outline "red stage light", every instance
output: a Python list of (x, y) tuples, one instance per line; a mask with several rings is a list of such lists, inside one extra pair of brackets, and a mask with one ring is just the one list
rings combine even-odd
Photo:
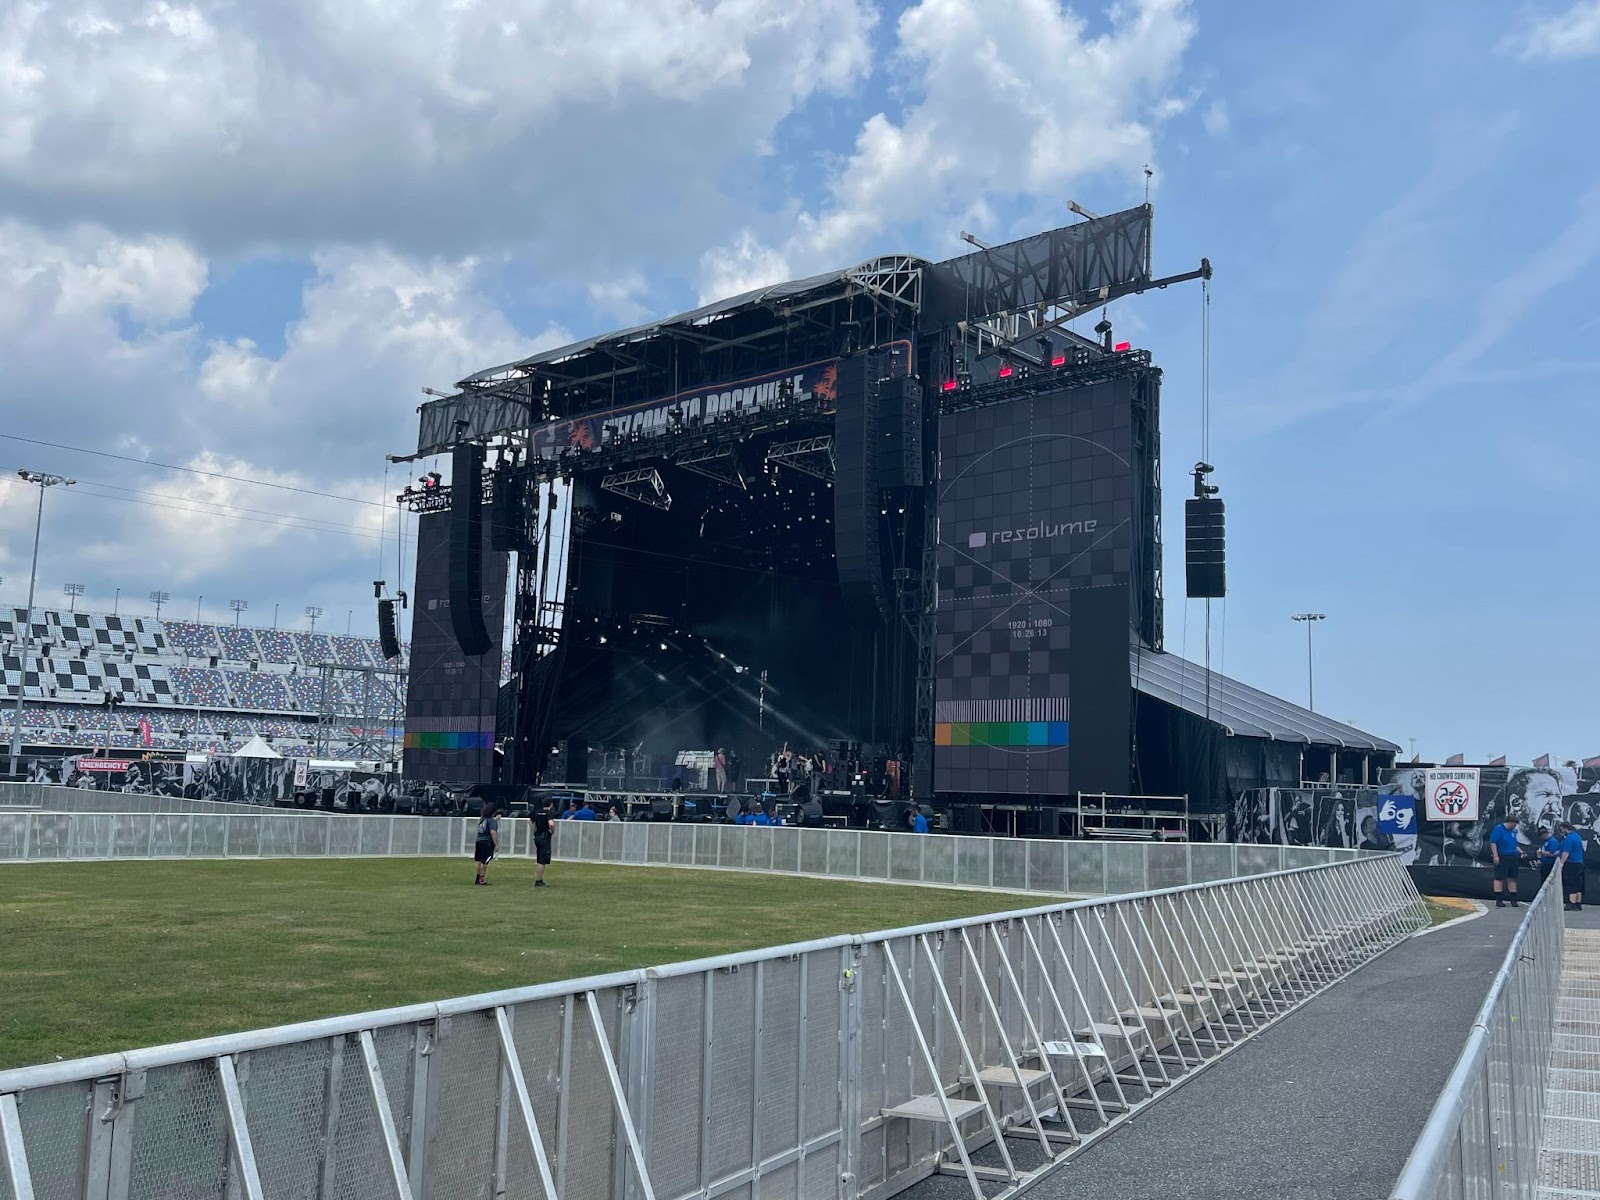
[(1115, 344), (1114, 349), (1115, 352), (1125, 352), (1131, 350), (1131, 342), (1126, 341)]
[(1009, 378), (1014, 372), (1014, 368), (1008, 364), (1002, 366), (999, 370), (998, 374), (1000, 378)]
[(942, 385), (942, 390), (948, 392), (956, 390), (958, 383), (954, 380), (947, 380)]
[(1065, 355), (1055, 356), (1051, 361), (1051, 366), (1054, 367), (1064, 366), (1067, 360)]

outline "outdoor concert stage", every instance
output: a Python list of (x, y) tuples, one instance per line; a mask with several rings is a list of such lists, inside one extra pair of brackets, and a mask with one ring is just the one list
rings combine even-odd
[[(901, 255), (744, 294), (679, 316), (576, 343), (468, 377), (457, 394), (422, 405), (417, 458), (451, 453), (451, 483), (402, 496), (420, 516), (405, 759), (406, 776), (455, 784), (587, 783), (598, 773), (618, 792), (746, 792), (781, 747), (825, 758), (827, 791), (955, 809), (969, 825), (980, 808), (1075, 805), (1081, 796), (1186, 795), (1197, 811), (1220, 811), (1232, 789), (1302, 778), (1312, 762), (1346, 772), (1392, 763), (1393, 746), (1218, 677), (1162, 653), (1160, 369), (1101, 322), (1091, 340), (1066, 325), (1120, 297), (1210, 275), (1210, 266), (1157, 279), (1151, 265), (1149, 205), (935, 263)], [(509, 638), (502, 639), (501, 599), (510, 593)], [(709, 762), (719, 749), (728, 768), (720, 784)], [(503, 641), (510, 681), (500, 687)]]

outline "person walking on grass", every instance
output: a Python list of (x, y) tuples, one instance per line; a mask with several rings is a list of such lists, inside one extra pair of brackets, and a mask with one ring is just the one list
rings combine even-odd
[(480, 819), (477, 825), (474, 856), (476, 864), (475, 885), (487, 885), (486, 873), (488, 865), (497, 852), (499, 824), (494, 803), (486, 799), (482, 805)]
[(1560, 857), (1563, 893), (1566, 899), (1564, 911), (1582, 911), (1585, 886), (1584, 847), (1582, 836), (1571, 822), (1562, 822), (1560, 828), (1563, 834)]
[(1518, 816), (1508, 813), (1501, 824), (1495, 826), (1489, 836), (1494, 873), (1492, 888), (1495, 895), (1496, 907), (1505, 907), (1506, 903), (1501, 894), (1503, 880), (1508, 887), (1511, 907), (1518, 907), (1520, 903), (1517, 896), (1517, 874), (1520, 852), (1517, 834)]
[(530, 815), (535, 853), (535, 887), (545, 887), (545, 871), (552, 858), (553, 822), (550, 802), (548, 798), (540, 803), (538, 807), (530, 811)]

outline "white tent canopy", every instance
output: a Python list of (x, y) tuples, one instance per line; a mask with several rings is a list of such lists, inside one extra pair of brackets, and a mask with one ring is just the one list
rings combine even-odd
[(271, 759), (282, 759), (281, 755), (265, 742), (260, 735), (255, 735), (235, 752), (233, 757), (238, 758)]

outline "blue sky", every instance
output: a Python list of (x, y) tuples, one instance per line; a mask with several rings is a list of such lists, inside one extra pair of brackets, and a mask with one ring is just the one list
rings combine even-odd
[[(1213, 664), (1291, 699), (1305, 698), (1304, 631), (1289, 614), (1316, 609), (1317, 707), (1435, 756), (1600, 755), (1594, 688), (1597, 508), (1586, 456), (1600, 440), (1599, 174), (1591, 127), (1600, 104), (1600, 2), (1453, 3), (1061, 5), (1053, 0), (921, 0), (917, 3), (661, 0), (656, 6), (375, 4), (355, 39), (337, 10), (298, 0), (251, 13), (220, 4), (39, 5), (0, 22), (11, 121), (0, 139), (0, 345), (9, 380), (0, 431), (375, 501), (384, 492), (383, 452), (408, 448), (420, 395), (480, 367), (754, 284), (902, 248), (934, 258), (958, 252), (961, 227), (998, 239), (1066, 221), (1068, 198), (1105, 212), (1137, 202), (1153, 167), (1158, 271), (1212, 259), (1211, 457), (1230, 510), (1230, 600), (1213, 608)], [(315, 604), (370, 631), (373, 570), (395, 576), (393, 526), (380, 509), (0, 440), (0, 468), (60, 469), (86, 482), (50, 499), (39, 589), (47, 602), (79, 579), (94, 607), (161, 587), (225, 619), (227, 598), (248, 598), (251, 618)], [(1169, 649), (1202, 657), (1203, 610), (1182, 600), (1181, 506), (1200, 447), (1201, 290), (1191, 285), (1115, 305), (1112, 320), (1163, 365)], [(21, 603), (31, 541), (31, 496), (0, 486), (0, 598)]]

